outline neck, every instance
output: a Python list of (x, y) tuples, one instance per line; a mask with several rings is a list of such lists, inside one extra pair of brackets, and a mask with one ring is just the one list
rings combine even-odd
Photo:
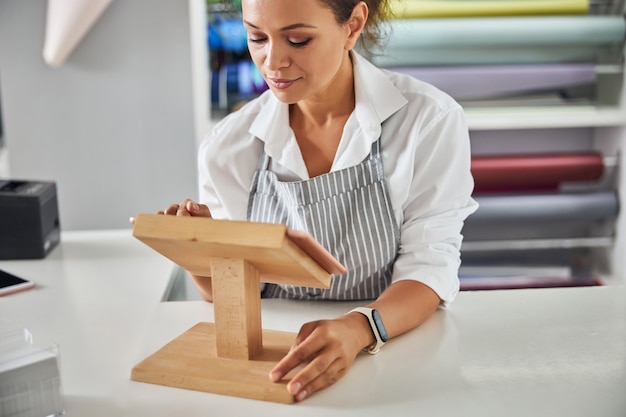
[(312, 97), (294, 104), (290, 105), (290, 117), (293, 121), (294, 118), (299, 119), (300, 122), (317, 127), (323, 127), (331, 124), (338, 119), (344, 119), (351, 114), (355, 106), (354, 77), (352, 63), (349, 54), (347, 54), (337, 75), (326, 89), (320, 93)]

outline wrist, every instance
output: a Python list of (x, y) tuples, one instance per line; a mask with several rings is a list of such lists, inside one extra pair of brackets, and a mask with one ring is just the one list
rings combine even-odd
[(370, 327), (369, 320), (363, 314), (353, 311), (352, 311), (344, 315), (345, 319), (349, 321), (349, 328), (353, 329), (355, 334), (355, 339), (357, 342), (359, 351), (364, 349), (373, 344), (376, 340), (371, 330), (371, 325)]
[(375, 354), (379, 352), (380, 348), (387, 342), (388, 335), (379, 311), (374, 308), (368, 307), (357, 307), (350, 312), (355, 312), (361, 314), (366, 318), (370, 328), (370, 331), (374, 338), (374, 342), (364, 348), (365, 351), (371, 354)]

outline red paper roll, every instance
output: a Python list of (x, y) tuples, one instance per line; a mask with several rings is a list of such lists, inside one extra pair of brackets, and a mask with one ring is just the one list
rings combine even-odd
[(476, 193), (501, 191), (540, 190), (558, 189), (561, 183), (575, 181), (589, 181), (598, 180), (604, 174), (604, 164), (603, 155), (597, 152), (575, 153), (551, 154), (479, 156), (473, 156), (471, 164), (471, 170), (474, 177)]

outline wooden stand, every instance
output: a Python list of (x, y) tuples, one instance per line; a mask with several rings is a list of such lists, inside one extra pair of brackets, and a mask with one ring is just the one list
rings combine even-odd
[(215, 324), (202, 322), (193, 327), (135, 366), (131, 374), (132, 380), (195, 390), (290, 404), (295, 399), (285, 390), (289, 375), (277, 384), (269, 381), (269, 372), (288, 351), (295, 337), (293, 333), (263, 330), (261, 324), (260, 282), (281, 283), (328, 289), (333, 273), (344, 273), (346, 269), (308, 235), (289, 231), (284, 225), (147, 214), (141, 214), (136, 217), (133, 233), (135, 237), (195, 275), (212, 277)]

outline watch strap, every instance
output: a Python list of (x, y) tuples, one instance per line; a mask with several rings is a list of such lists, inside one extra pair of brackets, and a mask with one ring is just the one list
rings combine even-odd
[(365, 307), (358, 307), (351, 310), (350, 312), (357, 312), (365, 316), (368, 320), (370, 327), (375, 339), (374, 343), (370, 345), (363, 349), (366, 352), (370, 354), (374, 354), (378, 353), (385, 342), (382, 338), (380, 332), (376, 323), (373, 316), (373, 308)]

